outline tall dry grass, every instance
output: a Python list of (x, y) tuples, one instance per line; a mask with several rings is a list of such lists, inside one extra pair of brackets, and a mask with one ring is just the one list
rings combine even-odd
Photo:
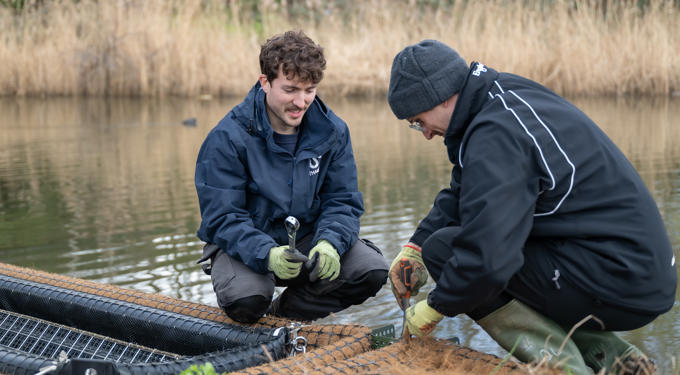
[[(425, 38), (439, 39), (457, 49), (468, 61), (477, 60), (497, 69), (528, 76), (563, 94), (668, 94), (680, 91), (680, 11), (669, 1), (655, 0), (643, 13), (635, 1), (612, 2), (605, 16), (600, 8), (601, 1), (507, 1), (501, 0), (459, 1), (447, 6), (429, 7), (414, 0), (352, 0), (331, 2), (308, 0), (303, 3), (268, 0), (237, 1), (203, 0), (170, 1), (162, 0), (80, 0), (55, 0), (18, 12), (0, 8), (0, 95), (188, 95), (242, 95), (254, 82), (259, 72), (257, 60), (260, 45), (269, 36), (293, 28), (303, 29), (327, 50), (328, 67), (321, 91), (334, 94), (385, 94), (392, 58), (402, 47)], [(290, 4), (304, 4), (304, 9), (292, 13)]]

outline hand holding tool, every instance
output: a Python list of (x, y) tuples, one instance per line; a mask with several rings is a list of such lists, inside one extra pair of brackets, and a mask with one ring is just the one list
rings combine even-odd
[(303, 263), (307, 257), (304, 257), (301, 253), (297, 252), (298, 253), (288, 251), (288, 246), (284, 245), (271, 248), (268, 257), (268, 270), (272, 271), (280, 279), (285, 280), (294, 278), (298, 276), (300, 272)]
[(293, 216), (288, 216), (284, 223), (287, 231), (289, 242), (288, 249), (287, 251), (297, 259), (301, 259), (300, 262), (304, 262), (305, 269), (309, 270), (309, 280), (312, 282), (316, 281), (318, 274), (318, 263), (316, 258), (312, 257), (312, 259), (306, 256), (296, 249), (296, 233), (300, 226), (299, 221)]
[(403, 247), (401, 251), (393, 261), (390, 267), (389, 277), (392, 285), (391, 289), (400, 307), (404, 311), (403, 303), (405, 298), (407, 299), (418, 294), (419, 290), (425, 283), (428, 276), (427, 271), (423, 263), (421, 254), (418, 247), (409, 243)]
[[(412, 280), (413, 270), (413, 265), (412, 261), (407, 258), (403, 258), (399, 260), (399, 265), (400, 279), (406, 289), (406, 293), (401, 298), (403, 307), (403, 302), (408, 302), (408, 301), (412, 294), (413, 286)], [(409, 306), (407, 306), (401, 308), (404, 309)]]

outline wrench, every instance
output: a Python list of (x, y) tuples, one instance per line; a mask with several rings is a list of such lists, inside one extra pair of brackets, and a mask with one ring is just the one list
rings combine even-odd
[(296, 246), (296, 233), (300, 225), (298, 220), (293, 216), (288, 216), (285, 220), (285, 226), (288, 234), (289, 244), (289, 248), (288, 250), (292, 252), (296, 249), (295, 244)]
[(299, 258), (304, 260), (304, 267), (308, 270), (309, 274), (309, 278), (310, 282), (315, 282), (318, 278), (318, 269), (316, 273), (314, 271), (316, 264), (315, 260), (309, 258), (296, 249), (296, 233), (300, 225), (298, 220), (293, 216), (288, 216), (284, 222), (288, 235), (289, 243), (289, 247), (286, 251), (291, 254)]

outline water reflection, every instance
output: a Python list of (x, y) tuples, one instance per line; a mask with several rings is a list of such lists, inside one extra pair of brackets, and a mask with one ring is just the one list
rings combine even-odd
[[(205, 101), (190, 99), (88, 99), (80, 98), (30, 99), (0, 99), (0, 261), (194, 301), (216, 305), (209, 280), (195, 263), (202, 245), (194, 236), (200, 220), (193, 180), (194, 164), (199, 146), (209, 130), (240, 98)], [(451, 167), (441, 140), (428, 141), (393, 117), (384, 100), (331, 99), (326, 102), (350, 125), (359, 174), (360, 189), (364, 192), (366, 213), (362, 218), (362, 236), (376, 242), (390, 260), (411, 235), (420, 218), (428, 212), (435, 193), (448, 184)], [(600, 98), (577, 98), (572, 101), (595, 119), (628, 156), (649, 186), (663, 214), (676, 254), (680, 257), (680, 100), (665, 98), (622, 99)], [(671, 371), (671, 358), (680, 342), (680, 302), (674, 309), (650, 325), (625, 336), (651, 353), (658, 361), (664, 374)], [(373, 327), (391, 323), (401, 328), (401, 314), (387, 286), (373, 299), (323, 320), (327, 322), (360, 322)], [(462, 343), (487, 352), (503, 354), (502, 350), (467, 318), (446, 319), (437, 330), (438, 337), (458, 336)], [(197, 126), (183, 126), (182, 120), (195, 117)]]

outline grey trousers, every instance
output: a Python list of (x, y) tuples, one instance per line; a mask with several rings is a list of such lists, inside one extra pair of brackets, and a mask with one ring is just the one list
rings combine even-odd
[[(237, 259), (230, 256), (215, 245), (209, 244), (204, 247), (203, 259), (211, 258), (210, 271), (211, 277), (218, 304), (234, 320), (245, 322), (254, 321), (268, 311), (278, 316), (301, 320), (311, 320), (324, 317), (331, 313), (340, 311), (352, 305), (360, 304), (370, 297), (375, 296), (387, 280), (389, 266), (381, 251), (368, 240), (360, 239), (341, 258), (341, 267), (339, 276), (334, 281), (320, 280), (310, 283), (307, 270), (303, 269), (298, 277), (288, 280), (277, 279), (271, 271), (265, 274), (256, 273)], [(311, 249), (311, 234), (299, 240), (296, 246), (306, 256)], [(287, 287), (273, 304), (273, 312), (270, 306), (276, 286)]]

